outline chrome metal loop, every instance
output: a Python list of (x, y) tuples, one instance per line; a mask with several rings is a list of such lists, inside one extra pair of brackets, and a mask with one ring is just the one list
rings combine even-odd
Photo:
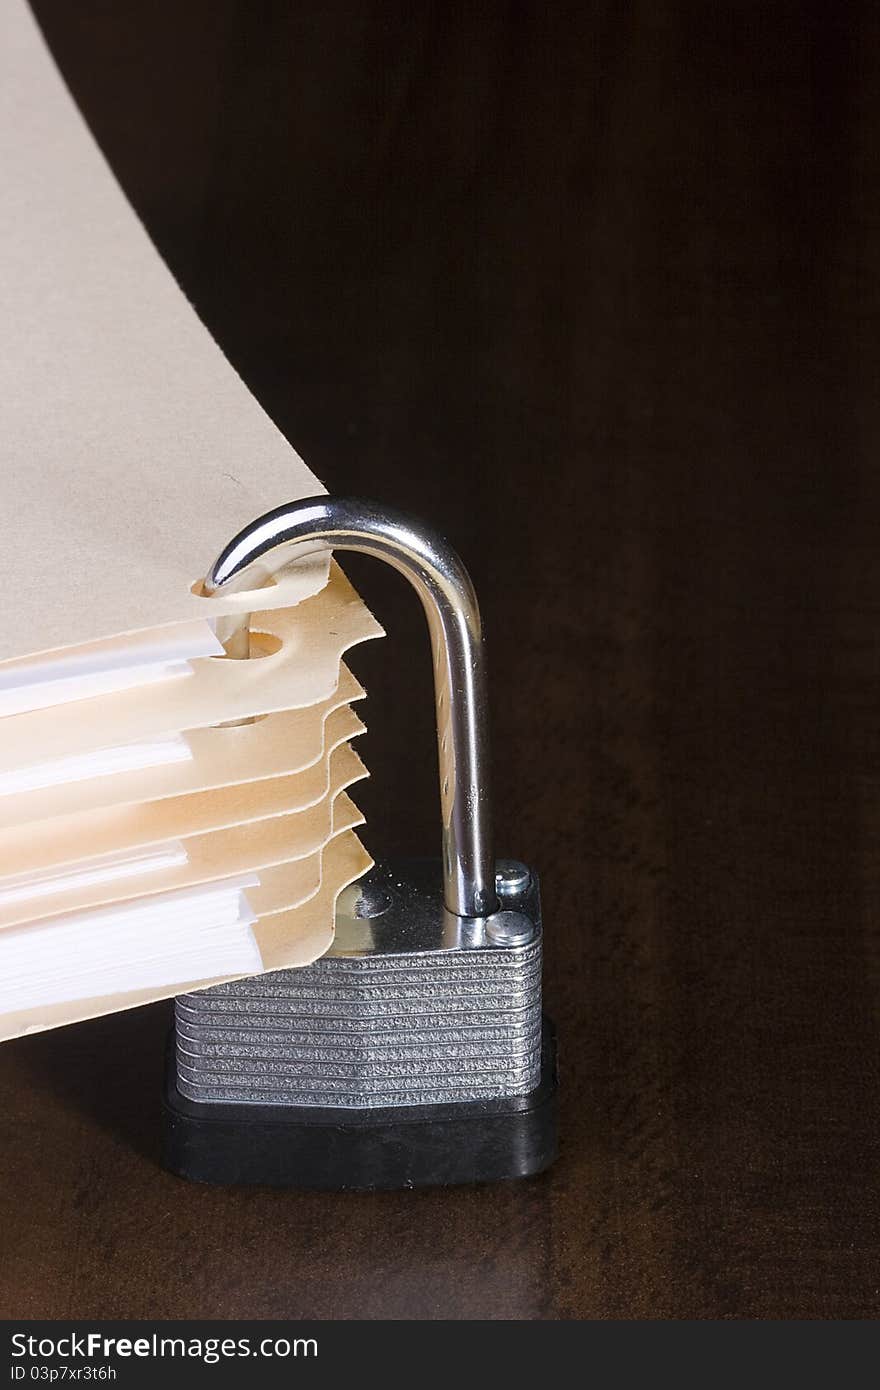
[[(278, 507), (245, 527), (221, 552), (205, 579), (202, 590), (208, 597), (221, 589), (239, 591), (254, 588), (289, 563), (325, 548), (356, 551), (378, 557), (404, 575), (418, 592), (428, 621), (433, 657), (442, 815), (444, 894), (445, 906), (458, 917), (485, 917), (497, 909), (491, 835), (485, 654), (479, 606), (469, 575), (460, 558), (441, 536), (406, 516), (369, 501), (319, 496)], [(232, 656), (248, 655), (249, 614), (244, 614), (227, 627), (226, 650)]]

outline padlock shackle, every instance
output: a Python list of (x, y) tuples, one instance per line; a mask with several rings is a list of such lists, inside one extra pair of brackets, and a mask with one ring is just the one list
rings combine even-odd
[[(203, 584), (204, 595), (254, 588), (259, 563), (259, 584), (288, 564), (321, 549), (355, 550), (382, 559), (406, 577), (419, 594), (429, 626), (433, 658), (441, 794), (444, 901), (449, 911), (459, 917), (484, 917), (497, 910), (490, 810), (487, 706), (484, 644), (478, 603), (470, 577), (460, 558), (441, 536), (411, 518), (369, 501), (322, 495), (281, 506), (250, 523), (220, 553)], [(227, 654), (239, 657), (248, 656), (250, 614), (224, 620)]]

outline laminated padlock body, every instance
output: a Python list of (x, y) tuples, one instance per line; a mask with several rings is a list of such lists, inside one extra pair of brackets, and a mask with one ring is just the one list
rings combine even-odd
[[(315, 540), (378, 555), (406, 574), (420, 593), (433, 639), (443, 822), (443, 859), (380, 865), (339, 898), (334, 946), (316, 963), (179, 996), (167, 1064), (165, 1162), (174, 1172), (200, 1181), (328, 1188), (382, 1188), (497, 1180), (540, 1172), (557, 1154), (554, 1038), (541, 1008), (542, 932), (538, 878), (524, 865), (491, 857), (482, 631), (476, 599), (462, 563), (438, 538), (367, 504), (320, 497), (262, 518), (228, 546), (208, 578), (211, 585), (242, 579), (255, 559), (292, 542), (300, 555)], [(240, 628), (229, 633), (227, 651), (240, 656), (248, 649)]]

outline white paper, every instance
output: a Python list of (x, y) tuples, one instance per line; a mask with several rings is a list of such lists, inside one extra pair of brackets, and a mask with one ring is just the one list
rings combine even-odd
[(67, 649), (58, 653), (0, 663), (0, 718), (147, 685), (192, 674), (192, 660), (224, 655), (222, 645), (208, 622), (179, 624), (163, 630)]
[(176, 735), (160, 739), (154, 739), (52, 759), (0, 773), (0, 797), (16, 795), (99, 778), (190, 761), (193, 755), (185, 736)]
[(134, 852), (130, 849), (92, 857), (75, 865), (53, 866), (41, 871), (9, 875), (0, 882), (0, 909), (38, 900), (51, 900), (54, 895), (116, 883), (134, 876), (160, 872), (187, 864), (187, 853), (182, 843), (173, 841), (166, 844), (152, 845)]
[(10, 929), (0, 935), (0, 1013), (47, 1006), (133, 988), (162, 988), (191, 978), (194, 965), (215, 970), (223, 960), (225, 969), (258, 972), (262, 962), (251, 928), (256, 919), (244, 891), (258, 883), (257, 875), (250, 875), (198, 892), (174, 894), (57, 919), (47, 924)]

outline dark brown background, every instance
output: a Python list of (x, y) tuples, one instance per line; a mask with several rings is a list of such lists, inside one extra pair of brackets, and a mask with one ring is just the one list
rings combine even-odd
[[(164, 1174), (156, 1163), (162, 1006), (7, 1045), (0, 1052), (0, 1309), (5, 1315), (510, 1318), (851, 1317), (878, 1314), (880, 623), (878, 9), (869, 3), (421, 3), (411, 0), (255, 4), (225, 0), (39, 0), (36, 8), (70, 83), (123, 184), (198, 310), (269, 411), (333, 490), (367, 490), (441, 524), (475, 570), (491, 636), (498, 845), (543, 872), (547, 937), (546, 999), (562, 1034), (562, 1156), (551, 1174), (520, 1186), (365, 1196), (198, 1189)], [(389, 628), (389, 640), (354, 660), (370, 689), (368, 841), (375, 852), (424, 852), (437, 838), (427, 643), (410, 592), (369, 564), (349, 569)]]

